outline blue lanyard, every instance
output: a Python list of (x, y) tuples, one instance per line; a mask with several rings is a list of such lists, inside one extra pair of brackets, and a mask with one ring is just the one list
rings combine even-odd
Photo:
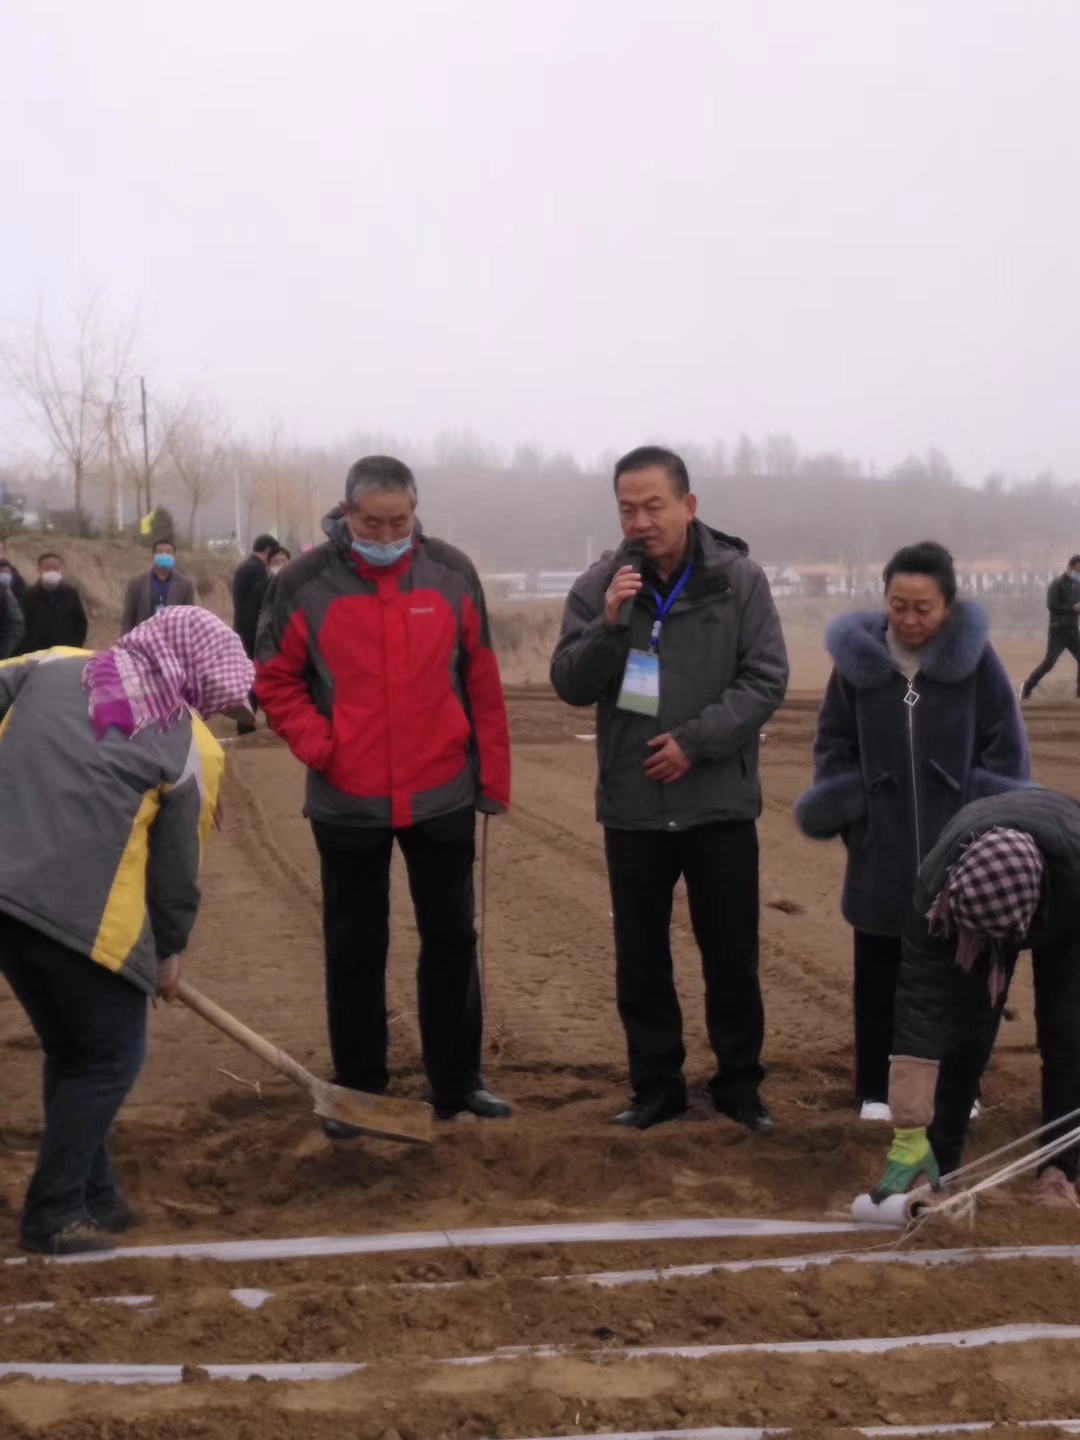
[(657, 653), (662, 624), (668, 614), (681, 594), (687, 583), (693, 570), (694, 563), (692, 559), (687, 565), (681, 577), (668, 596), (666, 600), (662, 600), (660, 595), (655, 587), (651, 586), (657, 607), (657, 617), (653, 625), (650, 638), (650, 649), (653, 653)]

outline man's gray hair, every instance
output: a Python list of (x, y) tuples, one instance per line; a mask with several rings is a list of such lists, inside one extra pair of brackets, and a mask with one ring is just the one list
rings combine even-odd
[(396, 491), (406, 493), (413, 504), (417, 502), (418, 494), (415, 478), (410, 468), (395, 458), (387, 456), (368, 456), (360, 459), (351, 466), (346, 478), (345, 495), (347, 507), (355, 511), (364, 493)]

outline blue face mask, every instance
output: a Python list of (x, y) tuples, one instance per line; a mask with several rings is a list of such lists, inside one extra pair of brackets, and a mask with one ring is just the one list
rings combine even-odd
[(352, 539), (352, 549), (366, 561), (377, 568), (385, 568), (391, 566), (408, 554), (412, 547), (412, 536), (403, 540), (388, 544)]
[(11, 587), (13, 583), (13, 575), (9, 572), (0, 572), (0, 586), (3, 586), (7, 588)]
[(155, 567), (164, 571), (172, 571), (175, 564), (175, 557), (168, 553), (162, 553), (154, 556), (154, 563)]

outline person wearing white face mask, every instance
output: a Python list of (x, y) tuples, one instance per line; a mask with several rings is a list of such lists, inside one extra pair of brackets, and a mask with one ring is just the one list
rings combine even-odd
[[(500, 814), (509, 804), (510, 748), (504, 699), (479, 577), (466, 555), (424, 534), (416, 517), (416, 484), (409, 467), (392, 457), (370, 456), (355, 463), (346, 479), (346, 500), (323, 521), (327, 542), (295, 559), (272, 582), (262, 611), (256, 644), (256, 695), (274, 729), (308, 770), (305, 813), (311, 821), (322, 867), (328, 1021), (336, 1083), (377, 1094), (388, 1086), (386, 988), (391, 854), (396, 841), (405, 859), (419, 934), (418, 1011), (424, 1061), (436, 1114), (443, 1120), (463, 1112), (490, 1119), (508, 1117), (510, 1106), (485, 1090), (481, 1074), (482, 1012), (474, 915), (475, 814)], [(324, 1120), (330, 1138), (350, 1139), (349, 1127)]]
[(63, 559), (56, 553), (46, 551), (38, 560), (38, 581), (28, 589), (24, 605), (25, 632), (17, 654), (30, 654), (57, 647), (80, 649), (85, 645), (88, 628), (88, 619), (81, 595), (76, 587), (63, 579)]

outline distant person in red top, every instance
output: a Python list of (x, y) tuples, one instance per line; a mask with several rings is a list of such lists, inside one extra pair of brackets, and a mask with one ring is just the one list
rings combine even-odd
[[(502, 814), (510, 802), (510, 750), (504, 698), (479, 578), (468, 557), (444, 542), (425, 536), (416, 517), (417, 491), (411, 470), (395, 458), (376, 456), (360, 459), (347, 474), (345, 502), (323, 521), (327, 542), (293, 560), (273, 581), (263, 609), (256, 646), (256, 692), (273, 728), (308, 769), (306, 808), (321, 859), (329, 1030), (336, 1083), (378, 1094), (388, 1087), (385, 976), (389, 939), (389, 872), (395, 838), (405, 858), (419, 935), (418, 1011), (425, 1066), (437, 1115), (444, 1120), (465, 1111), (483, 1118), (506, 1118), (511, 1107), (485, 1090), (481, 1074), (482, 1012), (474, 921), (475, 813)], [(331, 1139), (357, 1133), (337, 1122), (325, 1121)]]

